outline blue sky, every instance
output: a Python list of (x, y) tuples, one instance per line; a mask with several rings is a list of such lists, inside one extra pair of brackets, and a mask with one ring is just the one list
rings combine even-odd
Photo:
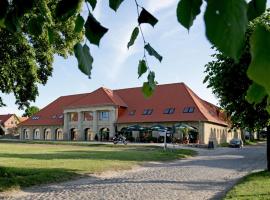
[[(99, 0), (93, 15), (101, 22), (101, 24), (109, 29), (108, 33), (102, 39), (99, 48), (93, 45), (89, 46), (94, 59), (92, 74), (92, 79), (89, 79), (77, 69), (77, 60), (71, 55), (67, 60), (61, 57), (55, 56), (53, 76), (49, 80), (45, 86), (39, 85), (39, 95), (36, 100), (36, 102), (32, 104), (42, 108), (60, 96), (81, 93), (90, 92), (102, 86), (114, 89), (141, 86), (146, 79), (145, 75), (138, 79), (137, 71), (138, 61), (143, 55), (143, 42), (141, 37), (139, 36), (134, 45), (128, 50), (126, 46), (129, 40), (131, 32), (137, 24), (137, 14), (135, 4), (133, 0), (125, 0), (116, 13), (108, 7), (108, 0)], [(205, 74), (203, 73), (205, 64), (212, 60), (210, 56), (213, 52), (210, 45), (205, 36), (205, 32), (203, 20), (203, 16), (199, 15), (194, 24), (189, 32), (177, 22), (176, 11), (178, 0), (151, 0), (141, 1), (143, 6), (157, 17), (159, 21), (154, 28), (146, 23), (142, 25), (143, 31), (146, 39), (163, 57), (163, 61), (160, 63), (152, 57), (148, 57), (149, 67), (156, 72), (156, 80), (161, 84), (179, 82), (184, 82), (196, 93), (202, 98), (217, 105), (218, 102), (216, 98), (203, 82)], [(0, 108), (0, 114), (10, 113), (23, 114), (17, 108), (13, 94), (5, 95), (0, 94), (7, 106)], [(86, 11), (82, 12), (86, 15)]]

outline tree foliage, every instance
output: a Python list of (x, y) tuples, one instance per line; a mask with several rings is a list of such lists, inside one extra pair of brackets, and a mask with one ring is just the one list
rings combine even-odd
[(21, 116), (26, 117), (30, 117), (37, 113), (37, 111), (38, 113), (40, 109), (37, 107), (35, 106), (31, 106), (27, 108), (26, 109), (23, 115)]
[[(221, 106), (229, 115), (234, 126), (242, 128), (248, 128), (252, 130), (261, 129), (267, 126), (269, 122), (269, 116), (265, 108), (267, 105), (267, 100), (265, 94), (261, 95), (265, 89), (258, 84), (254, 84), (247, 76), (247, 71), (249, 66), (252, 61), (252, 57), (250, 51), (250, 46), (249, 42), (250, 38), (258, 24), (264, 24), (266, 27), (270, 25), (264, 20), (266, 16), (270, 16), (270, 12), (267, 12), (264, 16), (254, 22), (250, 23), (246, 34), (244, 50), (238, 62), (237, 62), (220, 51), (213, 55), (214, 61), (209, 62), (205, 67), (206, 76), (204, 82), (207, 82), (208, 86), (218, 98)], [(246, 99), (247, 92), (255, 94), (254, 99)], [(253, 103), (255, 102), (261, 102), (259, 103)]]
[[(0, 89), (2, 93), (14, 93), (19, 108), (23, 108), (25, 106), (29, 106), (30, 101), (35, 101), (35, 99), (38, 94), (38, 84), (46, 84), (48, 77), (52, 75), (52, 66), (54, 53), (66, 58), (68, 55), (73, 54), (73, 48), (75, 44), (83, 39), (83, 32), (74, 32), (76, 16), (70, 16), (68, 20), (61, 20), (56, 17), (56, 9), (59, 1), (48, 0), (36, 1), (26, 0), (28, 1), (11, 1), (6, 12), (4, 25), (0, 29), (0, 52)], [(79, 13), (79, 9), (75, 12)], [(2, 100), (0, 105), (3, 105)]]
[[(79, 68), (84, 73), (90, 76), (92, 67), (93, 59), (90, 53), (90, 48), (87, 44), (79, 45), (83, 38), (87, 40), (94, 45), (99, 45), (102, 38), (109, 30), (100, 24), (95, 18), (92, 11), (95, 9), (97, 0), (26, 0), (1, 0), (0, 9), (0, 31), (20, 41), (25, 43), (31, 51), (28, 58), (31, 62), (31, 69), (33, 68), (32, 76), (35, 77), (34, 82), (31, 86), (25, 98), (21, 98), (22, 95), (16, 96), (17, 102), (20, 106), (29, 105), (28, 101), (35, 100), (37, 93), (36, 83), (40, 82), (45, 84), (52, 71), (51, 64), (53, 60), (53, 54), (58, 54), (64, 57), (71, 53), (75, 50)], [(226, 56), (233, 58), (237, 63), (243, 54), (245, 43), (245, 33), (248, 26), (248, 22), (263, 14), (266, 8), (266, 0), (252, 0), (248, 2), (244, 0), (205, 0), (206, 9), (204, 12), (204, 19), (207, 39)], [(268, 80), (270, 76), (270, 61), (268, 53), (265, 49), (270, 49), (270, 31), (263, 25), (258, 24), (251, 36), (251, 40), (248, 43), (252, 46), (249, 50), (252, 56), (248, 73), (249, 78), (256, 84), (264, 88), (265, 95), (270, 95), (270, 84)], [(128, 48), (133, 45), (138, 35), (138, 29), (143, 39), (143, 43), (144, 52), (142, 60), (145, 61), (146, 69), (141, 70), (142, 65), (138, 66), (139, 77), (144, 73), (148, 72), (147, 80), (144, 84), (143, 88), (143, 92), (148, 96), (152, 94), (155, 88), (156, 80), (152, 81), (154, 73), (148, 65), (146, 52), (161, 61), (163, 57), (146, 41), (141, 28), (141, 24), (145, 23), (154, 27), (158, 22), (157, 18), (134, 0), (138, 15), (137, 19), (138, 23), (131, 35), (131, 39), (128, 44)], [(201, 13), (202, 0), (180, 0), (176, 9), (176, 16), (180, 24), (181, 24), (189, 30), (197, 16)], [(109, 7), (116, 12), (125, 0), (109, 0)], [(19, 89), (25, 87), (25, 83), (30, 82), (22, 78), (21, 82), (6, 80), (11, 85), (18, 85)], [(84, 4), (88, 9), (88, 16), (86, 20), (81, 17), (80, 13)], [(2, 92), (7, 93), (13, 92), (18, 93), (16, 89), (4, 86), (0, 88)], [(251, 97), (257, 94), (250, 90), (249, 95), (250, 99), (257, 100), (259, 99)], [(41, 59), (37, 59), (37, 52), (43, 54)], [(40, 52), (40, 48), (46, 49)], [(6, 52), (6, 48), (0, 50)], [(15, 59), (14, 55), (8, 55)], [(83, 51), (80, 47), (84, 46)], [(46, 63), (41, 65), (40, 62)], [(5, 67), (3, 70), (8, 71)], [(4, 46), (5, 48), (10, 44)], [(88, 53), (85, 52), (89, 49)]]

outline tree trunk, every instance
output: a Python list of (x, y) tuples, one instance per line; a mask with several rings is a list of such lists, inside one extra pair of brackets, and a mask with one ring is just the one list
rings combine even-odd
[(241, 138), (244, 143), (245, 141), (245, 130), (244, 129), (240, 129), (241, 134)]
[(267, 170), (270, 171), (270, 126), (267, 126)]

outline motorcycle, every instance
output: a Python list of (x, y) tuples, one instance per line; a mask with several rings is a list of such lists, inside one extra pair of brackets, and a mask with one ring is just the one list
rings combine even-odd
[(113, 139), (113, 143), (115, 144), (122, 143), (125, 145), (127, 145), (126, 137), (122, 136), (117, 136), (119, 137), (115, 136)]

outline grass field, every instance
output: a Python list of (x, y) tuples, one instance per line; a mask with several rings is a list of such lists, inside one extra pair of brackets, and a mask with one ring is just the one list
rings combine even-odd
[(148, 161), (167, 161), (194, 155), (196, 152), (189, 150), (185, 150), (163, 151), (162, 148), (152, 146), (116, 145), (106, 145), (86, 143), (50, 143), (46, 144), (36, 143), (16, 143), (0, 141), (0, 191), (2, 191), (40, 184), (67, 180), (82, 175), (95, 173), (99, 173), (110, 170), (120, 170), (129, 169), (133, 166)]
[(224, 199), (225, 200), (233, 200), (231, 199), (240, 200), (261, 200), (270, 199), (270, 172), (265, 171), (261, 171), (261, 172), (254, 173), (249, 175), (244, 178), (235, 186), (229, 191)]

